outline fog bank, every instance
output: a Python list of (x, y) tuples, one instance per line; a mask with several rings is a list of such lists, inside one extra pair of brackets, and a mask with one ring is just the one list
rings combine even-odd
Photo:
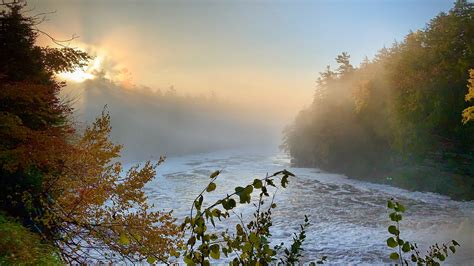
[(93, 121), (101, 113), (105, 106), (110, 113), (112, 126), (112, 140), (124, 145), (123, 159), (128, 162), (156, 158), (161, 155), (172, 156), (207, 152), (225, 149), (246, 148), (276, 148), (280, 143), (282, 128), (287, 122), (267, 108), (240, 104), (221, 98), (214, 94), (195, 96), (182, 95), (172, 87), (162, 90), (143, 87), (126, 88), (102, 77), (80, 83), (71, 83), (63, 91), (63, 98), (71, 100), (75, 109), (74, 118), (78, 123), (79, 128)]

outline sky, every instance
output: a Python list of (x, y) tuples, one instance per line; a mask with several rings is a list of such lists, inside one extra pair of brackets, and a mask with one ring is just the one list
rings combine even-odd
[(384, 46), (388, 47), (396, 40), (401, 40), (409, 31), (423, 28), (429, 20), (440, 12), (449, 10), (454, 2), (441, 0), (369, 0), (259, 1), (187, 1), (103, 0), (99, 1), (83, 0), (29, 0), (29, 7), (33, 7), (35, 12), (56, 11), (39, 27), (60, 39), (66, 39), (74, 33), (81, 37), (73, 41), (72, 46), (85, 49), (102, 60), (100, 69), (110, 73), (110, 78), (120, 80), (127, 89), (137, 85), (163, 89), (172, 86), (180, 93), (193, 95), (215, 93), (220, 97), (255, 105), (270, 105), (292, 116), (300, 109), (311, 101), (318, 73), (324, 70), (325, 66), (335, 64), (334, 58), (343, 51), (350, 53), (353, 64), (357, 65), (365, 56), (371, 57)]

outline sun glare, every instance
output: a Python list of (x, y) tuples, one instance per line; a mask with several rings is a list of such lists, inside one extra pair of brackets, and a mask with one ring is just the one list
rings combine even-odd
[(97, 57), (84, 69), (76, 69), (75, 71), (71, 72), (63, 72), (58, 74), (58, 77), (65, 80), (79, 83), (84, 82), (84, 81), (93, 79), (96, 77), (95, 73), (96, 73), (100, 70), (102, 61), (102, 58), (98, 57)]

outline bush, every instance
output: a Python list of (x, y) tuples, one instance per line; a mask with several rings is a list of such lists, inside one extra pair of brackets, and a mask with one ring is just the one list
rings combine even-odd
[(20, 224), (0, 213), (0, 265), (62, 265), (59, 254), (52, 246), (42, 242), (41, 237), (37, 234), (32, 232)]

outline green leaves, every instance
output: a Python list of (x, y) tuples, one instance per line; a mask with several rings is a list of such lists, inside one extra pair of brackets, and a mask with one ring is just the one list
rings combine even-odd
[(212, 182), (211, 182), (206, 189), (207, 192), (211, 192), (215, 190), (216, 188), (216, 184)]
[(454, 253), (456, 252), (456, 248), (454, 246), (450, 246), (449, 248), (453, 254)]
[(253, 184), (254, 188), (257, 189), (261, 189), (263, 184), (261, 180), (259, 179), (254, 179)]
[(220, 249), (219, 245), (215, 244), (214, 244), (210, 246), (210, 254), (211, 258), (218, 260), (220, 257), (220, 252), (219, 248)]
[(388, 232), (394, 235), (399, 235), (399, 231), (395, 225), (390, 225), (388, 228)]
[(257, 237), (256, 233), (252, 232), (253, 233), (250, 233), (248, 238), (251, 243), (256, 244), (261, 240)]
[(388, 238), (386, 242), (387, 242), (387, 246), (391, 248), (394, 248), (398, 246), (398, 242), (392, 237)]
[(234, 199), (230, 198), (231, 199), (223, 200), (221, 201), (222, 207), (226, 210), (230, 210), (234, 208), (235, 206), (236, 208), (236, 201)]
[[(252, 183), (244, 187), (236, 187), (233, 193), (213, 203), (209, 204), (207, 208), (203, 208), (204, 192), (213, 192), (216, 188), (215, 180), (221, 172), (217, 171), (210, 175), (211, 180), (204, 191), (198, 195), (191, 209), (191, 215), (185, 218), (182, 228), (190, 235), (184, 249), (184, 262), (189, 265), (210, 265), (211, 261), (221, 259), (221, 251), (226, 257), (233, 253), (238, 255), (232, 259), (232, 265), (265, 265), (277, 260), (277, 250), (270, 247), (270, 228), (272, 224), (271, 212), (277, 205), (272, 201), (264, 205), (264, 199), (270, 196), (267, 189), (269, 185), (276, 187), (276, 179), (280, 177), (281, 187), (287, 187), (289, 177), (294, 175), (284, 169), (262, 179), (254, 179)], [(240, 222), (235, 225), (235, 234), (228, 231), (209, 233), (207, 226), (209, 222), (216, 228), (214, 218), (223, 219), (230, 217), (230, 215), (236, 215)], [(301, 226), (300, 235), (295, 234), (294, 242), (286, 254), (292, 258), (286, 261), (295, 264), (301, 256), (301, 246), (306, 236), (304, 231), (309, 222), (308, 217), (305, 217), (305, 224)], [(236, 206), (238, 196), (239, 204), (251, 204), (252, 195), (255, 191), (259, 192), (258, 201), (251, 205), (257, 207), (252, 219), (246, 224), (242, 216), (233, 210)], [(197, 211), (193, 216), (193, 209)]]
[(398, 253), (394, 252), (390, 254), (389, 258), (393, 260), (398, 260), (400, 257)]
[(391, 213), (389, 216), (391, 220), (391, 221), (396, 222), (398, 222), (402, 220), (402, 215), (395, 212)]
[[(395, 224), (389, 225), (388, 229), (387, 229), (389, 233), (393, 235), (393, 237), (388, 238), (386, 242), (388, 247), (393, 248), (400, 247), (400, 249), (407, 253), (406, 249), (410, 250), (410, 246), (409, 243), (404, 241), (400, 238), (399, 223), (402, 219), (401, 213), (405, 210), (403, 206), (399, 203), (395, 202), (392, 199), (387, 202), (387, 208), (394, 211), (389, 214), (390, 221), (397, 223)], [(400, 253), (396, 252), (391, 253), (389, 257), (393, 260), (401, 260), (402, 257), (401, 250)]]
[(440, 245), (436, 244), (431, 246), (425, 257), (420, 256), (416, 243), (412, 244), (410, 242), (402, 240), (400, 237), (400, 230), (399, 223), (402, 219), (402, 213), (405, 212), (405, 208), (402, 204), (395, 202), (392, 199), (387, 202), (387, 208), (394, 211), (389, 214), (390, 220), (397, 224), (393, 224), (388, 227), (388, 232), (394, 236), (389, 238), (386, 241), (388, 247), (393, 248), (399, 247), (399, 252), (394, 252), (389, 255), (390, 259), (395, 260), (400, 260), (401, 265), (408, 265), (408, 262), (403, 257), (402, 253), (407, 253), (411, 252), (410, 259), (413, 262), (419, 265), (440, 265), (440, 262), (444, 261), (448, 255), (448, 251), (455, 253), (456, 249), (455, 246), (459, 244), (453, 239), (451, 243), (453, 244), (448, 247), (446, 244)]
[(194, 201), (194, 205), (198, 211), (199, 210), (200, 210), (202, 206), (203, 198), (203, 197), (201, 194), (195, 202)]
[(409, 252), (411, 249), (409, 242), (405, 242), (402, 246), (402, 251), (405, 252)]
[(238, 195), (240, 199), (240, 203), (250, 203), (251, 198), (251, 194), (253, 191), (253, 186), (251, 185), (249, 185), (244, 188), (240, 187), (236, 187), (235, 189), (236, 195)]
[(288, 175), (284, 175), (281, 179), (281, 186), (284, 188), (286, 188), (286, 186), (288, 183)]
[(394, 204), (392, 200), (389, 200), (387, 203), (387, 208), (392, 209), (394, 209)]
[(403, 212), (401, 213), (405, 212), (405, 207), (401, 204), (397, 202), (396, 201), (394, 208), (394, 210), (398, 212)]
[(213, 179), (217, 177), (220, 173), (220, 171), (216, 171), (214, 172), (210, 175), (210, 179)]

